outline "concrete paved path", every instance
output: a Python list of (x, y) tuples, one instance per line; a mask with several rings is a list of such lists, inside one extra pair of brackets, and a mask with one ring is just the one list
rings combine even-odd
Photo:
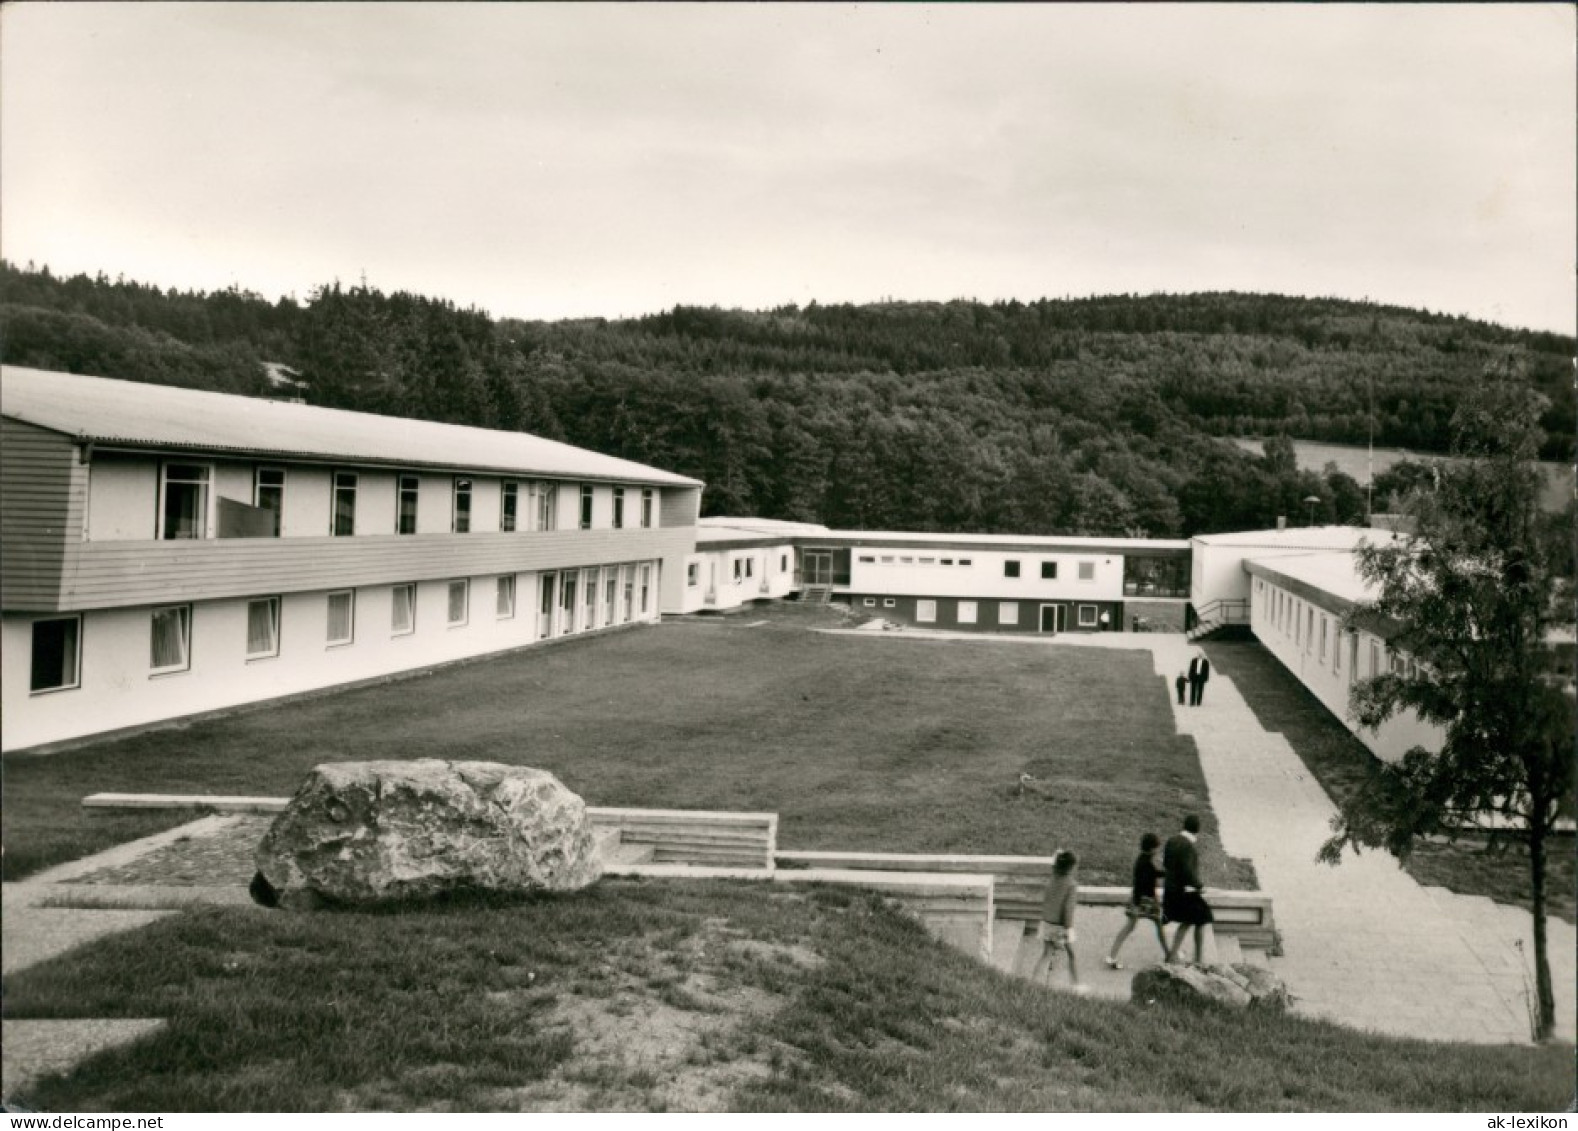
[[(1271, 964), (1298, 997), (1300, 1012), (1394, 1035), (1488, 1043), (1529, 1041), (1533, 976), (1531, 917), (1522, 910), (1421, 885), (1384, 852), (1349, 853), (1337, 867), (1316, 863), (1315, 854), (1328, 835), (1336, 808), (1283, 737), (1264, 730), (1230, 680), (1214, 670), (1200, 708), (1172, 706), (1180, 732), (1194, 736), (1227, 853), (1253, 860), (1262, 889), (1271, 893), (1285, 953)], [(1553, 917), (1547, 925), (1560, 1036), (1572, 1041), (1575, 1031), (1575, 957), (1578, 935), (1572, 925)], [(1169, 677), (1184, 669), (1195, 649), (1179, 636), (1140, 634), (1064, 637), (1063, 643), (1149, 649), (1159, 674)]]

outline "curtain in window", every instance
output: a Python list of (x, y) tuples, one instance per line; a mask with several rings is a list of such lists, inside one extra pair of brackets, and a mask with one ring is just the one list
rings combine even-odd
[(409, 585), (397, 586), (393, 591), (392, 630), (398, 633), (411, 631), (414, 626), (414, 587)]
[(188, 624), (189, 609), (184, 606), (154, 610), (152, 614), (151, 666), (156, 669), (185, 667), (187, 662)]
[[(330, 594), (328, 600), (328, 642), (335, 643), (349, 641), (352, 637), (352, 613), (353, 609), (351, 592)], [(398, 590), (396, 590), (396, 601), (398, 605)]]
[(272, 599), (249, 602), (248, 607), (248, 638), (247, 655), (273, 655), (277, 649), (277, 628), (278, 602)]
[(497, 583), (496, 612), (498, 616), (505, 617), (513, 615), (514, 605), (514, 577), (498, 577)]
[(467, 587), (465, 582), (451, 582), (448, 591), (448, 619), (451, 624), (457, 624), (466, 621)]

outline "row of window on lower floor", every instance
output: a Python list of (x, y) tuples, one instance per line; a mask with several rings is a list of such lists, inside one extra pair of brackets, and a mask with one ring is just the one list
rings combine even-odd
[[(1080, 627), (1097, 628), (1102, 626), (1102, 614), (1098, 605), (1082, 603), (1076, 606), (1077, 623)], [(958, 600), (956, 604), (956, 624), (978, 624), (980, 602), (972, 600)], [(917, 599), (915, 603), (917, 623), (935, 623), (938, 618), (938, 601), (934, 599)], [(1019, 625), (1019, 602), (1001, 601), (997, 604), (997, 625)], [(881, 598), (881, 607), (888, 609), (896, 608), (897, 598)], [(863, 607), (876, 607), (879, 598), (863, 597), (862, 602)]]
[[(539, 615), (561, 633), (622, 624), (648, 613), (653, 600), (651, 562), (545, 573), (542, 577)], [(30, 690), (34, 692), (68, 690), (80, 686), (83, 617), (76, 615), (32, 622)], [(163, 675), (191, 670), (192, 604), (180, 604), (150, 609), (149, 675)], [(282, 596), (268, 596), (247, 600), (245, 659), (251, 661), (280, 655)], [(324, 646), (340, 647), (354, 643), (356, 589), (328, 592)], [(395, 638), (416, 632), (417, 582), (393, 585), (389, 635)], [(471, 579), (454, 579), (443, 583), (446, 587), (447, 626), (455, 629), (471, 622)], [(516, 617), (516, 574), (495, 577), (494, 612), (498, 621)], [(585, 595), (577, 602), (577, 590)]]

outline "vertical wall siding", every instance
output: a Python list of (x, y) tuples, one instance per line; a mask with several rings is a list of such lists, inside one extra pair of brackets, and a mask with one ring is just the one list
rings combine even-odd
[(86, 466), (79, 461), (77, 445), (70, 437), (6, 418), (0, 418), (0, 605), (7, 609), (51, 609), (58, 605), (68, 548), (79, 544), (85, 513), (87, 486)]

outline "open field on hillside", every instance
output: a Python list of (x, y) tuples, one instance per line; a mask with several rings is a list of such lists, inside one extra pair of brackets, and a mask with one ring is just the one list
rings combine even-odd
[[(1372, 467), (1370, 451), (1367, 447), (1303, 440), (1293, 440), (1298, 466), (1301, 470), (1321, 472), (1329, 461), (1336, 463), (1339, 469), (1354, 479), (1362, 486), (1367, 482)], [(1553, 512), (1562, 510), (1573, 497), (1574, 485), (1574, 468), (1556, 462), (1542, 461), (1540, 467), (1545, 484), (1540, 503), (1542, 509)], [(1373, 453), (1373, 472), (1377, 476), (1402, 460), (1425, 461), (1452, 458), (1394, 448), (1376, 448)], [(1262, 453), (1264, 440), (1236, 437), (1231, 442), (1243, 450), (1257, 455)]]
[[(153, 732), (66, 753), (5, 758), (4, 861), (10, 878), (134, 835), (80, 816), (80, 797), (98, 791), (285, 795), (316, 762), (384, 758), (486, 759), (547, 768), (595, 805), (778, 811), (780, 846), (787, 848), (1049, 855), (1063, 845), (1080, 853), (1085, 883), (1126, 884), (1137, 840), (1147, 830), (1168, 834), (1186, 811), (1199, 811), (1206, 824), (1206, 873), (1217, 887), (1254, 887), (1249, 866), (1222, 858), (1193, 741), (1174, 732), (1166, 688), (1143, 652), (884, 639), (814, 634), (790, 620), (746, 614), (572, 640), (393, 682)], [(1022, 772), (1037, 778), (1037, 791), (1019, 790)]]
[(1449, 1045), (1374, 1037), (1294, 1017), (1145, 1007), (1048, 991), (1002, 975), (928, 938), (917, 924), (855, 889), (608, 880), (573, 896), (517, 900), (463, 900), (365, 913), (286, 914), (234, 909), (184, 913), (5, 978), (5, 1017), (167, 1017), (166, 1029), (41, 1083), (25, 1099), (44, 1111), (492, 1110), (995, 1111), (1160, 1110), (1303, 1111), (1558, 1111), (1571, 1100), (1571, 1045), (1526, 1048)]

